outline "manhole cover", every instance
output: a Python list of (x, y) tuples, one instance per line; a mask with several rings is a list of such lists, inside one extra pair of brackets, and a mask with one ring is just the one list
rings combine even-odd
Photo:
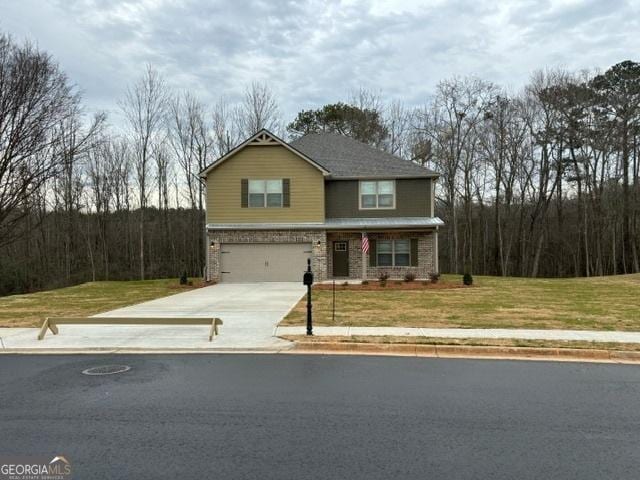
[(126, 365), (107, 365), (105, 366), (101, 366), (89, 368), (82, 371), (83, 374), (88, 375), (96, 376), (103, 375), (108, 375), (127, 372), (132, 368)]

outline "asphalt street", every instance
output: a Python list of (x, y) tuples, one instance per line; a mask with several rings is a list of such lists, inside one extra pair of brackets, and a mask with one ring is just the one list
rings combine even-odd
[[(0, 356), (0, 455), (62, 454), (71, 461), (75, 479), (144, 479), (148, 478), (213, 479), (537, 479), (636, 479), (640, 477), (640, 367), (629, 365), (381, 357), (261, 355), (4, 356)], [(130, 364), (130, 372), (108, 376), (87, 376), (80, 373), (85, 368), (109, 364)]]

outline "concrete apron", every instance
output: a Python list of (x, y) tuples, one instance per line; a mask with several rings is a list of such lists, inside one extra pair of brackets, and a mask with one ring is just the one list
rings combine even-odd
[(220, 328), (220, 333), (212, 342), (208, 341), (209, 327), (188, 325), (160, 326), (60, 325), (58, 336), (49, 332), (41, 342), (37, 340), (38, 328), (0, 328), (0, 347), (6, 351), (68, 351), (173, 350), (196, 351), (240, 350), (247, 351), (278, 351), (291, 348), (293, 343), (274, 337), (278, 322), (293, 308), (305, 292), (305, 287), (298, 283), (221, 284), (194, 290), (95, 315), (99, 317), (188, 317), (208, 316), (221, 318), (224, 323)]

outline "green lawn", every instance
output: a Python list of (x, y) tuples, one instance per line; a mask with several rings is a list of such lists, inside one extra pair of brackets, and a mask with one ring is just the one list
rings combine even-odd
[(195, 287), (180, 286), (177, 279), (160, 279), (158, 280), (132, 281), (113, 281), (91, 282), (75, 286), (28, 294), (0, 297), (0, 326), (19, 327), (39, 325), (46, 316), (85, 316), (145, 301), (178, 293)]
[[(469, 288), (446, 289), (359, 291), (337, 290), (336, 295), (336, 317), (334, 322), (331, 317), (332, 293), (326, 290), (314, 292), (314, 321), (315, 325), (493, 328), (536, 328), (622, 330), (640, 330), (640, 274), (568, 279), (530, 279), (474, 276), (474, 286)], [(303, 299), (283, 321), (281, 325), (302, 325), (305, 320), (305, 300)], [(461, 276), (444, 275), (443, 282), (461, 282)]]

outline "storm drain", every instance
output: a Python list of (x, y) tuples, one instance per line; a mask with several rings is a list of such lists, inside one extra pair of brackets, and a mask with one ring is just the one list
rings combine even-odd
[(108, 365), (104, 366), (99, 366), (86, 369), (82, 371), (82, 374), (94, 376), (109, 375), (127, 372), (127, 371), (131, 370), (131, 367), (127, 365)]

